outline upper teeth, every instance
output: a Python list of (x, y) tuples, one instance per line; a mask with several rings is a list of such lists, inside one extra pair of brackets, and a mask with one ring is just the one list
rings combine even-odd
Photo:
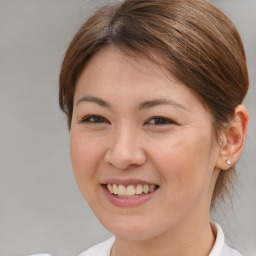
[(110, 192), (116, 195), (123, 196), (130, 196), (139, 195), (143, 193), (148, 193), (153, 191), (156, 189), (156, 185), (141, 184), (135, 185), (129, 185), (127, 186), (115, 184), (107, 184), (107, 187)]

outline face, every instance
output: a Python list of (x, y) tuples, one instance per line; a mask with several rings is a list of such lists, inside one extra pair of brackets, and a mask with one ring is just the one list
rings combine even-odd
[(77, 82), (74, 98), (74, 107), (72, 119), (70, 138), (71, 159), (74, 172), (77, 182), (82, 194), (97, 217), (105, 227), (117, 236), (128, 239), (148, 239), (178, 230), (208, 218), (210, 202), (218, 171), (215, 167), (219, 152), (212, 132), (211, 117), (195, 94), (173, 76), (154, 64), (141, 58), (130, 58), (114, 48), (108, 48), (98, 52), (87, 64)]

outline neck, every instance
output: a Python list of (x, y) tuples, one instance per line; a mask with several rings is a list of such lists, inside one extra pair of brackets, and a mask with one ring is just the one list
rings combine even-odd
[(176, 255), (183, 256), (205, 256), (209, 255), (215, 241), (215, 236), (212, 230), (208, 218), (197, 223), (194, 222), (192, 226), (188, 227), (185, 223), (182, 227), (182, 224), (178, 225), (168, 232), (160, 236), (145, 240), (140, 241), (128, 240), (122, 239), (117, 237), (112, 252), (111, 256), (126, 256), (130, 255), (143, 256), (159, 255), (164, 256)]

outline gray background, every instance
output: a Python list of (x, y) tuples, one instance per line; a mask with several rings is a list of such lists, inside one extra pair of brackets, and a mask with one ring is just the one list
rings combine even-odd
[[(68, 43), (85, 18), (101, 3), (106, 1), (64, 0), (0, 0), (0, 135), (0, 256), (15, 256), (43, 252), (48, 252), (55, 256), (65, 256), (76, 255), (87, 247), (108, 237), (109, 233), (103, 229), (90, 211), (79, 192), (73, 177), (69, 156), (69, 137), (65, 118), (58, 108), (58, 75), (62, 58)], [(223, 226), (228, 237), (242, 252), (249, 256), (256, 256), (256, 174), (255, 170), (256, 138), (256, 91), (255, 87), (256, 79), (256, 0), (217, 0), (211, 2), (218, 6), (231, 18), (238, 28), (244, 41), (247, 55), (250, 75), (251, 87), (245, 103), (249, 110), (251, 117), (247, 141), (244, 153), (237, 167), (239, 180), (233, 203), (234, 211), (228, 206), (211, 216)]]

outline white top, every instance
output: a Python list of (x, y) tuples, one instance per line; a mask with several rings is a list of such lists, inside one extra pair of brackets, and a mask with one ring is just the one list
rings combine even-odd
[[(232, 248), (228, 245), (225, 242), (224, 234), (222, 229), (217, 223), (213, 222), (212, 221), (213, 226), (216, 230), (216, 240), (212, 250), (209, 255), (210, 256), (243, 256), (238, 251)], [(114, 236), (107, 240), (92, 247), (87, 250), (78, 256), (110, 256), (110, 254), (113, 244), (115, 240)]]

